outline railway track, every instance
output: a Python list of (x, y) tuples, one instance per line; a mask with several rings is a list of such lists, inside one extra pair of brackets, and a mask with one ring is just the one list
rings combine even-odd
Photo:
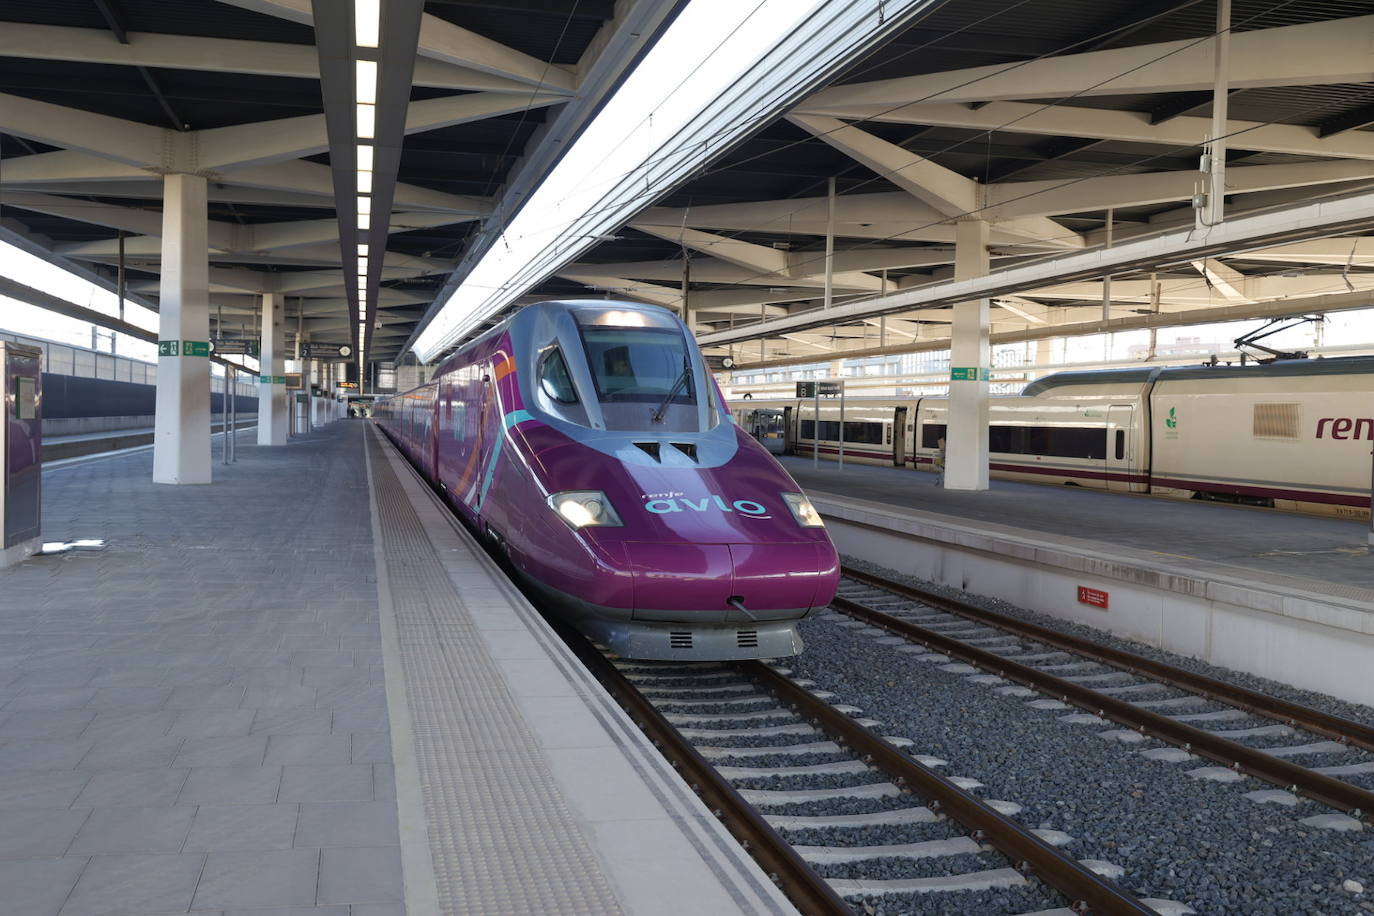
[[(1180, 763), (1199, 756), (1215, 764), (1189, 772), (1195, 777), (1227, 782), (1249, 775), (1280, 788), (1248, 794), (1254, 801), (1293, 804), (1303, 795), (1339, 811), (1306, 819), (1308, 826), (1355, 830), (1374, 816), (1374, 793), (1347, 779), (1374, 778), (1374, 759), (1348, 764), (1306, 767), (1292, 762), (1291, 757), (1321, 758), (1374, 749), (1374, 728), (1018, 619), (846, 566), (840, 592), (831, 609), (852, 618), (853, 625), (872, 627), (907, 641), (936, 660), (946, 659), (982, 670), (986, 685), (1025, 696), (1041, 692), (1045, 708), (1077, 707), (1085, 712), (1062, 718), (1070, 724), (1101, 726), (1112, 722), (1124, 728), (1105, 735), (1129, 743), (1153, 737), (1173, 746), (1144, 752), (1150, 758)], [(1254, 715), (1273, 723), (1256, 727), (1228, 728)], [(1222, 708), (1171, 714), (1174, 709), (1196, 709), (1201, 703)], [(1272, 740), (1296, 737), (1300, 743), (1269, 744)], [(1243, 742), (1262, 740), (1269, 746), (1257, 748)], [(1183, 695), (1157, 697), (1162, 690)], [(1304, 740), (1303, 731), (1321, 740)]]
[[(1139, 900), (1111, 880), (1122, 870), (1111, 862), (1079, 861), (1064, 848), (1073, 838), (1055, 829), (1030, 830), (1011, 817), (1020, 809), (1014, 802), (982, 800), (974, 792), (978, 780), (937, 773), (947, 762), (919, 755), (910, 737), (881, 735), (882, 723), (775, 668), (759, 662), (720, 664), (639, 663), (610, 660), (579, 636), (565, 631), (565, 639), (803, 914), (849, 914), (866, 911), (850, 901), (898, 899), (901, 913), (925, 910), (910, 900), (929, 900), (931, 912), (972, 912), (1069, 916), (1074, 913), (1120, 914), (1189, 913), (1189, 908), (1163, 900)], [(909, 875), (877, 878), (863, 873), (866, 863), (894, 863)]]

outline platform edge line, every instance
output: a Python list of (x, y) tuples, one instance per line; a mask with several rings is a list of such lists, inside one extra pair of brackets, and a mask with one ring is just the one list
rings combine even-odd
[(371, 456), (367, 435), (370, 430), (366, 428), (360, 438), (368, 480), (369, 506), (383, 661), (383, 677), (389, 715), (403, 881), (403, 903), (408, 916), (438, 916), (440, 909), (423, 796), (415, 752), (413, 728), (403, 671), (399, 637), (390, 590), (389, 576), (384, 555)]

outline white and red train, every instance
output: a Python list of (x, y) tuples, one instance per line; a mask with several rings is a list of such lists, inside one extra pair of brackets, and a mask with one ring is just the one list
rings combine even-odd
[[(1374, 439), (1374, 357), (1282, 361), (1242, 367), (1135, 368), (1055, 373), (1029, 384), (1020, 396), (991, 399), (989, 441), (991, 475), (998, 478), (1175, 497), (1222, 500), (1287, 510), (1357, 518), (1369, 516), (1371, 477), (1371, 443)], [(930, 470), (946, 428), (949, 401), (942, 397), (879, 399), (850, 397), (844, 407), (844, 460)], [(813, 400), (737, 400), (733, 405), (738, 423), (773, 451), (809, 456), (816, 445), (821, 455), (833, 457), (839, 450), (840, 403), (821, 400), (817, 442)]]

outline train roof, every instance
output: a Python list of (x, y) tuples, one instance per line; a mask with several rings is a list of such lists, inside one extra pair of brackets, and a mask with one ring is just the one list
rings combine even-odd
[(1374, 374), (1374, 355), (1298, 360), (1282, 360), (1269, 363), (1234, 366), (1135, 367), (1115, 369), (1058, 372), (1032, 382), (1022, 392), (1023, 396), (1034, 396), (1052, 388), (1085, 385), (1144, 383), (1152, 381), (1210, 380), (1335, 375)]

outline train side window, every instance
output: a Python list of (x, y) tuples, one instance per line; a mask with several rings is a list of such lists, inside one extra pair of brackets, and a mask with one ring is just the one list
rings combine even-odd
[(568, 404), (577, 402), (577, 395), (566, 364), (559, 349), (555, 348), (547, 353), (541, 362), (539, 370), (540, 385), (545, 394), (559, 403)]
[(922, 426), (922, 443), (921, 447), (929, 449), (937, 448), (939, 440), (943, 438), (947, 438), (947, 424), (925, 423)]
[(1125, 445), (1126, 439), (1124, 430), (1118, 429), (1115, 433), (1115, 459), (1120, 460), (1125, 459)]

